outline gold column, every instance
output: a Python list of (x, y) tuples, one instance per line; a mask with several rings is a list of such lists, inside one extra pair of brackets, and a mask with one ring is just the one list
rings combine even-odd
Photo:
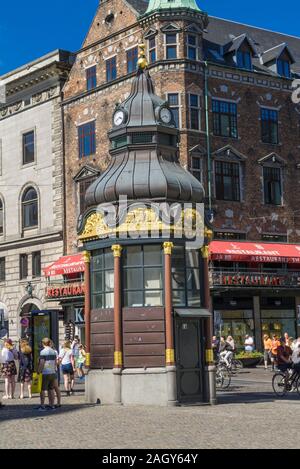
[(122, 332), (121, 315), (122, 311), (121, 300), (121, 259), (122, 245), (113, 245), (111, 248), (113, 252), (114, 258), (114, 343), (114, 368), (122, 368), (123, 364), (122, 349)]
[(83, 257), (85, 266), (84, 275), (85, 294), (84, 307), (85, 324), (86, 356), (86, 360), (85, 365), (88, 369), (90, 367), (90, 363), (91, 341), (91, 300), (90, 277), (90, 253), (87, 251), (83, 251)]
[[(201, 248), (201, 252), (203, 260), (204, 289), (204, 306), (207, 310), (211, 311), (210, 287), (209, 274), (209, 245), (205, 245)], [(212, 316), (205, 320), (205, 325), (206, 347), (205, 353), (206, 359), (206, 364), (209, 365), (214, 363), (212, 344), (213, 327), (212, 322)]]
[(174, 246), (172, 242), (166, 242), (163, 244), (164, 252), (164, 271), (165, 293), (165, 315), (166, 337), (166, 365), (171, 366), (175, 364), (174, 342), (173, 333), (172, 308), (172, 288), (171, 265), (171, 258), (172, 250), (173, 246)]

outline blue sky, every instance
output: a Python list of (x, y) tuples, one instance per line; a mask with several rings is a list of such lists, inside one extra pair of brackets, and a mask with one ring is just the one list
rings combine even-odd
[[(9, 0), (2, 0), (0, 14), (0, 75), (13, 69), (53, 50), (59, 48), (75, 51), (79, 49), (94, 15), (99, 0)], [(300, 0), (292, 0), (287, 3), (277, 0), (253, 0), (249, 2), (238, 0), (198, 0), (200, 7), (212, 15), (294, 35), (300, 36)]]

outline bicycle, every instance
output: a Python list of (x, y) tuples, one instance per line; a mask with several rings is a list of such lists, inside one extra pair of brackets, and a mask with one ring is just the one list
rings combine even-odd
[(216, 364), (216, 385), (217, 389), (228, 389), (231, 383), (231, 378), (230, 371), (226, 364), (224, 363), (220, 363), (220, 362)]
[(272, 379), (272, 385), (274, 393), (279, 397), (285, 396), (289, 392), (293, 392), (291, 391), (296, 390), (300, 396), (300, 375), (298, 371), (294, 369), (291, 375), (288, 369), (286, 372), (279, 372), (275, 373)]

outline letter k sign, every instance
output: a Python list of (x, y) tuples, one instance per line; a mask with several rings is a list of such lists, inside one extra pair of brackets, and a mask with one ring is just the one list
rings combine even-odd
[(75, 323), (79, 324), (84, 323), (84, 319), (83, 308), (75, 308)]

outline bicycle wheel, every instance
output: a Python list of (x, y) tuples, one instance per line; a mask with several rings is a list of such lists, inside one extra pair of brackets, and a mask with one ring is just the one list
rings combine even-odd
[(231, 382), (231, 376), (229, 372), (224, 370), (223, 373), (223, 383), (222, 388), (225, 389), (226, 389), (230, 386)]
[(224, 379), (223, 372), (221, 370), (217, 369), (216, 374), (216, 387), (217, 389), (221, 389), (223, 386)]
[(243, 364), (241, 360), (235, 359), (234, 360), (234, 365), (236, 370), (239, 370), (243, 368)]
[(300, 376), (299, 374), (296, 382), (296, 389), (299, 395), (300, 395)]
[(282, 397), (287, 393), (285, 378), (285, 377), (284, 373), (275, 373), (272, 379), (272, 385), (274, 392), (277, 396)]

